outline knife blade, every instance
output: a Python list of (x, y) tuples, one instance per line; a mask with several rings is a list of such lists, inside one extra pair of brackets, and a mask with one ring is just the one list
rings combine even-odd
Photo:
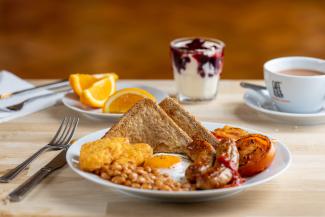
[(3, 99), (9, 98), (9, 97), (23, 93), (36, 90), (49, 89), (49, 88), (51, 89), (65, 86), (69, 84), (69, 81), (65, 79), (64, 80), (60, 80), (55, 82), (44, 84), (21, 90), (9, 93), (4, 93), (0, 94), (0, 100)]
[(46, 165), (43, 167), (36, 173), (19, 186), (8, 195), (8, 197), (9, 201), (13, 202), (17, 202), (24, 198), (24, 196), (40, 183), (40, 182), (54, 171), (58, 169), (63, 167), (66, 163), (66, 151), (68, 150), (64, 149), (66, 150), (61, 151), (57, 156)]

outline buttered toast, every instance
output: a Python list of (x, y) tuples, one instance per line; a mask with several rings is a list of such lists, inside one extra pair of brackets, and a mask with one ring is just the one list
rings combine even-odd
[(131, 143), (146, 143), (152, 146), (155, 152), (168, 152), (185, 153), (185, 147), (193, 141), (156, 103), (149, 99), (143, 99), (134, 105), (107, 133), (104, 137), (125, 137), (129, 139)]
[(196, 118), (187, 111), (177, 102), (173, 99), (169, 97), (166, 97), (159, 105), (176, 124), (183, 130), (194, 140), (200, 140), (209, 142), (212, 146), (217, 147), (218, 143), (216, 139), (209, 130), (204, 127)]

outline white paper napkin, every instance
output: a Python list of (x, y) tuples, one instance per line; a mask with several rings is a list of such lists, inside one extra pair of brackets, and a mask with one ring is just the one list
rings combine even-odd
[[(52, 106), (60, 102), (64, 94), (65, 93), (61, 93), (55, 95), (44, 98), (38, 99), (34, 101), (25, 104), (22, 110), (15, 112), (4, 112), (0, 111), (0, 123), (4, 122), (20, 117), (33, 113)], [(34, 86), (13, 74), (7, 71), (0, 71), (0, 94), (10, 92), (12, 92), (32, 87)], [(20, 102), (31, 97), (48, 93), (51, 91), (43, 90), (39, 90), (34, 92), (28, 92), (24, 93), (5, 99), (0, 99), (0, 108), (15, 104)]]

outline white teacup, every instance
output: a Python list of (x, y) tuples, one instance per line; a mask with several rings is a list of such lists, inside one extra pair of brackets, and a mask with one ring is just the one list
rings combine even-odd
[[(280, 111), (294, 113), (314, 113), (319, 111), (322, 109), (325, 99), (325, 60), (307, 57), (283, 57), (270, 60), (264, 64), (264, 78), (267, 89), (273, 101)], [(283, 71), (290, 70), (295, 69), (317, 71), (321, 75), (292, 75), (283, 73)]]

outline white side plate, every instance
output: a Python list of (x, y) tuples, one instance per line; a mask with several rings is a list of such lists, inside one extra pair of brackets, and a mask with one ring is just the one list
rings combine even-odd
[[(249, 188), (264, 183), (273, 179), (287, 169), (291, 160), (290, 152), (284, 144), (278, 141), (275, 144), (276, 152), (276, 156), (273, 162), (269, 168), (261, 173), (248, 179), (245, 183), (239, 186), (221, 189), (207, 190), (184, 192), (174, 192), (151, 190), (145, 190), (133, 188), (115, 184), (101, 178), (94, 174), (85, 172), (79, 169), (78, 165), (80, 149), (84, 143), (96, 140), (102, 137), (106, 133), (108, 129), (104, 129), (85, 136), (73, 143), (69, 149), (66, 156), (68, 165), (71, 169), (82, 177), (90, 181), (111, 189), (114, 189), (131, 196), (135, 196), (141, 198), (163, 201), (178, 202), (189, 202), (202, 201), (225, 198), (240, 192), (247, 188)], [(205, 122), (202, 124), (210, 130), (223, 127), (225, 124)], [(256, 131), (244, 128), (242, 128), (251, 133), (261, 133)]]
[[(124, 114), (107, 113), (103, 113), (101, 109), (95, 109), (88, 106), (82, 104), (74, 93), (68, 93), (63, 97), (62, 101), (65, 106), (77, 112), (82, 114), (87, 117), (94, 119), (102, 120), (106, 120), (117, 121)], [(142, 85), (133, 84), (121, 83), (117, 83), (117, 90), (123, 89), (126, 88), (135, 87), (140, 88), (146, 90), (152, 94), (152, 96), (153, 94), (159, 103), (161, 101), (168, 96), (168, 94), (156, 88), (148, 86)]]

